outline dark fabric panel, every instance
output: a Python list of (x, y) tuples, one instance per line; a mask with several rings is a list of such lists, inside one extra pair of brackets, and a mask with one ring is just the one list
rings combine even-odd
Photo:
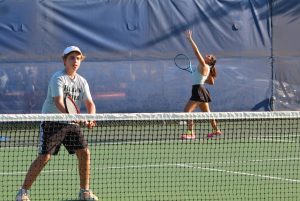
[(276, 57), (274, 64), (275, 79), (274, 80), (274, 98), (275, 96), (274, 104), (275, 110), (300, 110), (300, 82), (299, 78), (300, 72), (300, 62), (299, 58), (295, 57)]
[(300, 42), (299, 38), (300, 30), (299, 31), (300, 23), (300, 1), (296, 1), (294, 0), (290, 1), (280, 0), (274, 0), (273, 3), (273, 48), (275, 57), (288, 56), (292, 56), (299, 57), (300, 51)]
[[(71, 44), (81, 46), (91, 60), (118, 60), (159, 58), (169, 58), (179, 51), (191, 51), (183, 35), (184, 30), (189, 28), (194, 30), (195, 39), (200, 43), (203, 50), (219, 55), (232, 56), (269, 56), (270, 43), (268, 1), (219, 1), (215, 0), (203, 1), (195, 1), (171, 0), (167, 1), (153, 0), (149, 1), (143, 0), (128, 1), (124, 0), (91, 1), (81, 0), (49, 0), (47, 1), (32, 1), (24, 3), (24, 1), (5, 1), (1, 4), (3, 9), (8, 10), (1, 15), (7, 19), (3, 27), (12, 27), (15, 22), (17, 32), (10, 28), (3, 37), (2, 42), (13, 41), (20, 41), (6, 46), (6, 60), (16, 61), (16, 51), (23, 54), (17, 55), (20, 60), (41, 61), (57, 60), (57, 54), (65, 47)], [(19, 17), (14, 17), (17, 12)]]
[(273, 47), (274, 67), (273, 71), (274, 75), (274, 104), (275, 110), (300, 110), (300, 97), (299, 93), (300, 87), (300, 81), (299, 77), (300, 73), (300, 43), (299, 39), (300, 31), (300, 20), (299, 16), (300, 12), (300, 1), (291, 1), (277, 0), (273, 2)]

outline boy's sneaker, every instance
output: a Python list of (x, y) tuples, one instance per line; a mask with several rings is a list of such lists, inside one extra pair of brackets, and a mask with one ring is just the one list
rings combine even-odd
[(223, 134), (222, 132), (218, 130), (219, 131), (215, 131), (211, 133), (207, 134), (207, 138), (218, 138), (224, 135)]
[(80, 189), (79, 196), (79, 200), (82, 201), (98, 201), (98, 197), (97, 196), (93, 194), (91, 190)]
[(194, 140), (196, 137), (195, 133), (193, 131), (189, 130), (187, 132), (181, 135), (181, 139), (184, 140)]
[(28, 192), (26, 191), (28, 190), (23, 189), (19, 189), (19, 190), (16, 197), (16, 201), (30, 201)]

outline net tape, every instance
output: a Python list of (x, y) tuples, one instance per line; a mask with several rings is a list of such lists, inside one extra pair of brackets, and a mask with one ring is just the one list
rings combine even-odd
[(115, 120), (171, 120), (192, 119), (196, 120), (223, 119), (277, 119), (300, 118), (300, 111), (276, 111), (274, 112), (215, 112), (205, 113), (201, 112), (187, 113), (115, 113), (93, 114), (78, 114), (74, 115), (68, 114), (0, 114), (0, 122), (23, 121), (52, 121), (57, 120), (61, 121), (82, 120), (99, 120), (97, 121), (106, 120), (112, 121)]

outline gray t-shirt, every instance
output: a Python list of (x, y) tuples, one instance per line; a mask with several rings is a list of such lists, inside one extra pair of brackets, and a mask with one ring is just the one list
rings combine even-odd
[(65, 70), (61, 70), (55, 73), (54, 73), (49, 82), (47, 96), (42, 108), (42, 112), (43, 114), (48, 113), (61, 113), (57, 108), (54, 102), (54, 97), (61, 96), (65, 97), (67, 95), (71, 95), (79, 109), (80, 107), (82, 102), (88, 99), (92, 100), (91, 94), (90, 91), (89, 86), (85, 78), (84, 78), (78, 74), (77, 73), (74, 79), (72, 79), (66, 74)]

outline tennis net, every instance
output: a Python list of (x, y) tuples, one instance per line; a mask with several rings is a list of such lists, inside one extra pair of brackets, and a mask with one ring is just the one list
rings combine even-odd
[[(136, 113), (81, 115), (37, 114), (0, 115), (0, 201), (14, 200), (17, 192), (22, 184), (31, 162), (37, 157), (40, 140), (40, 122), (67, 122), (75, 120), (94, 120), (98, 123), (92, 130), (82, 126), (91, 154), (91, 168), (90, 187), (95, 194), (104, 201), (160, 201), (237, 200), (300, 200), (300, 148), (299, 144), (300, 134), (299, 122), (300, 112), (243, 112), (213, 113)], [(78, 164), (76, 155), (69, 155), (65, 148), (61, 147), (59, 153), (50, 160), (30, 189), (30, 201), (51, 201), (62, 200), (66, 201), (77, 200), (80, 182), (78, 174)], [(190, 140), (183, 140), (179, 137), (187, 130), (187, 121), (193, 119), (196, 139)], [(213, 131), (209, 122), (215, 118), (223, 135), (216, 138), (208, 138), (207, 133)]]

